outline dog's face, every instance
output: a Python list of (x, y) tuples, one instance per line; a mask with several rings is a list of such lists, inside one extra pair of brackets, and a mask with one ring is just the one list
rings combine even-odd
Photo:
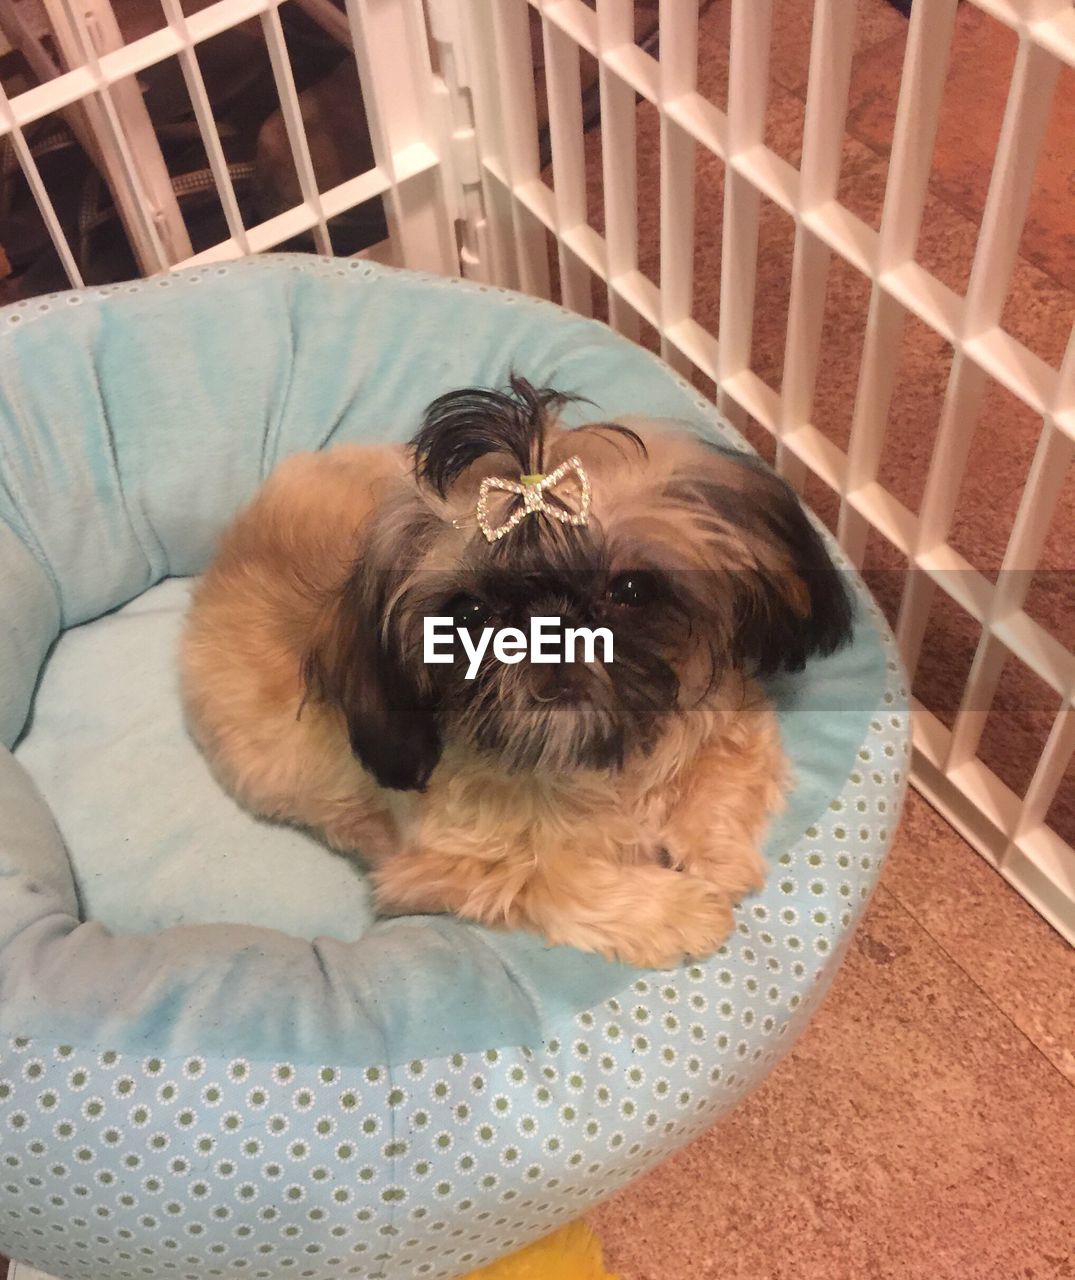
[[(568, 432), (549, 421), (565, 398), (513, 378), (511, 393), (462, 391), (434, 401), (414, 442), (414, 481), (387, 500), (368, 530), (349, 580), (328, 606), (306, 663), (310, 694), (343, 710), (353, 751), (382, 785), (402, 789), (423, 788), (446, 743), (488, 753), (506, 770), (612, 768), (659, 737), (666, 719), (704, 700), (733, 670), (763, 675), (800, 668), (813, 653), (829, 653), (850, 638), (851, 610), (847, 590), (790, 488), (759, 463), (654, 423), (634, 427), (600, 422)], [(448, 617), (475, 638), (485, 627), (528, 630), (531, 617), (557, 617), (565, 628), (606, 628), (612, 637), (612, 661), (576, 661), (572, 664), (504, 663), (488, 648), (473, 674), (462, 645), (449, 665), (425, 663), (425, 618)], [(549, 507), (576, 521), (535, 510), (492, 541), (477, 521), (482, 480), (549, 474), (574, 457), (582, 464), (542, 494)], [(526, 504), (518, 494), (491, 489), (483, 505), (483, 524), (493, 534)]]

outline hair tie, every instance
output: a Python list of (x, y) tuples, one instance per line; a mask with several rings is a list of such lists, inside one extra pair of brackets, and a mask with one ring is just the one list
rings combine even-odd
[[(585, 526), (588, 522), (591, 499), (590, 482), (579, 458), (574, 455), (548, 474), (534, 473), (522, 475), (518, 482), (491, 476), (483, 479), (480, 486), (476, 516), (477, 522), (488, 542), (492, 543), (503, 537), (529, 515), (542, 513), (568, 525)], [(490, 491), (501, 491), (523, 499), (522, 506), (517, 505), (504, 522), (495, 526), (490, 522)], [(577, 504), (568, 501), (563, 490), (555, 495), (566, 509), (546, 502), (546, 495), (551, 495), (569, 475), (577, 479), (579, 488)]]

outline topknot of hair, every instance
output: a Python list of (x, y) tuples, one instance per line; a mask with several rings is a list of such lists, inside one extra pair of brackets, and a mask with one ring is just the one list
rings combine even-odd
[(516, 462), (522, 475), (544, 471), (546, 426), (561, 407), (581, 398), (549, 388), (536, 388), (526, 379), (512, 373), (508, 390), (471, 388), (452, 391), (437, 398), (427, 407), (421, 427), (412, 441), (416, 477), (443, 497), (457, 478), (478, 459), (495, 453), (507, 456)]

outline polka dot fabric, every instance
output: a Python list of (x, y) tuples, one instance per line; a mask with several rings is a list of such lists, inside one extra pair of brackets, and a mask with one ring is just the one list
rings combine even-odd
[(583, 1011), (544, 1044), (464, 1054), (392, 1067), (149, 1058), (13, 1039), (0, 1051), (0, 1243), (5, 1251), (55, 1276), (117, 1280), (219, 1277), (450, 1277), (472, 1269), (573, 1218), (700, 1132), (736, 1103), (790, 1047), (826, 989), (874, 883), (896, 819), (907, 767), (905, 692), (893, 657), (889, 681), (846, 787), (772, 871), (780, 896), (778, 908), (749, 901), (739, 909), (734, 936), (710, 961), (639, 977), (616, 996)]
[[(887, 665), (882, 689), (847, 779), (821, 815), (772, 862), (767, 890), (738, 908), (734, 934), (714, 957), (664, 973), (629, 973), (615, 992), (548, 1027), (541, 1041), (387, 1062), (264, 1061), (213, 1053), (144, 1055), (121, 1043), (104, 1051), (19, 1035), (0, 1043), (0, 1250), (57, 1277), (117, 1280), (224, 1277), (397, 1280), (459, 1276), (570, 1220), (709, 1126), (761, 1080), (793, 1043), (828, 987), (878, 875), (900, 808), (908, 764), (907, 694), (891, 640), (877, 609), (863, 597), (864, 616), (880, 633)], [(80, 306), (81, 295), (64, 295), (7, 309), (3, 323), (23, 325), (48, 308)], [(188, 288), (217, 268), (113, 290)], [(328, 260), (295, 268), (336, 273), (372, 269)]]

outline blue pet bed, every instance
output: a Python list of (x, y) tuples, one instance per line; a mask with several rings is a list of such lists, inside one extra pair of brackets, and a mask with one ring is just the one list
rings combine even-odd
[(334, 442), (406, 438), (429, 400), (451, 387), (502, 384), (513, 366), (538, 383), (588, 395), (604, 417), (636, 412), (676, 418), (745, 447), (696, 392), (651, 356), (597, 324), (501, 290), (329, 259), (278, 256), (24, 302), (0, 313), (0, 1252), (63, 1278), (432, 1277), (461, 1274), (569, 1219), (675, 1149), (737, 1102), (790, 1047), (826, 989), (878, 873), (900, 806), (908, 760), (906, 698), (888, 630), (860, 587), (855, 644), (771, 686), (796, 778), (788, 807), (767, 838), (768, 886), (740, 907), (734, 936), (710, 961), (647, 974), (518, 934), (495, 933), (445, 917), (374, 920), (361, 868), (299, 831), (252, 820), (218, 789), (182, 727), (174, 660), (190, 579), (206, 565), (220, 530), (284, 455)]

